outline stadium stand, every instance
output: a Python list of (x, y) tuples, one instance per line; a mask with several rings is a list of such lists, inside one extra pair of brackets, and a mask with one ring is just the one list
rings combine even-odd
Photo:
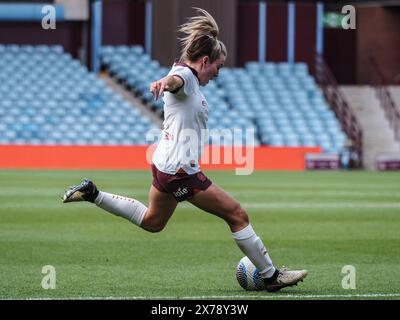
[(113, 77), (143, 99), (144, 103), (149, 103), (155, 111), (161, 112), (163, 108), (163, 104), (162, 100), (154, 101), (149, 89), (149, 84), (153, 81), (164, 76), (168, 73), (168, 68), (161, 67), (158, 61), (152, 60), (150, 56), (144, 52), (143, 47), (138, 45), (130, 46), (121, 45), (123, 46), (103, 46), (101, 53), (101, 61), (102, 65), (109, 73)]
[[(103, 67), (106, 70), (117, 80), (124, 85), (142, 99), (154, 111), (162, 115), (163, 105), (162, 99), (154, 101), (153, 97), (149, 91), (149, 87), (151, 82), (167, 75), (169, 68), (160, 66), (159, 62), (155, 60), (151, 60), (150, 56), (144, 52), (143, 47), (135, 45), (133, 46), (104, 46), (102, 49), (101, 59)], [(232, 128), (245, 129), (256, 131), (255, 123), (250, 119), (245, 118), (236, 111), (231, 109), (227, 100), (225, 90), (219, 86), (213, 80), (203, 90), (209, 105), (209, 115), (208, 126), (210, 130), (209, 142), (214, 145), (248, 145), (257, 146), (261, 144), (258, 139), (246, 139), (246, 135), (239, 131), (231, 131)], [(221, 133), (226, 132), (221, 139)], [(221, 130), (221, 132), (216, 132), (216, 130)]]
[(148, 143), (145, 139), (146, 133), (149, 129), (157, 128), (150, 120), (143, 116), (130, 104), (112, 90), (95, 74), (89, 72), (79, 61), (75, 60), (58, 45), (51, 46), (41, 45), (0, 45), (0, 123), (0, 144), (63, 145), (143, 145)]
[[(229, 130), (233, 128), (252, 129), (256, 132), (255, 141), (245, 141), (245, 139), (235, 139), (235, 134), (228, 135), (222, 142), (210, 133), (210, 143), (216, 145), (221, 144), (287, 146), (320, 146), (325, 153), (340, 153), (347, 139), (334, 113), (330, 108), (304, 63), (268, 63), (248, 62), (244, 68), (225, 68), (220, 71), (220, 75), (215, 81), (211, 81), (203, 90), (209, 105), (209, 128), (220, 130), (224, 129)], [(154, 101), (148, 89), (151, 82), (168, 74), (168, 68), (160, 66), (159, 62), (151, 59), (144, 51), (142, 46), (106, 46), (102, 48), (102, 65), (110, 74), (136, 94), (153, 110), (162, 114), (163, 100)]]
[(306, 64), (300, 63), (291, 64), (287, 63), (268, 63), (248, 62), (244, 69), (223, 69), (217, 81), (229, 94), (228, 98), (232, 108), (247, 116), (256, 122), (262, 144), (273, 146), (320, 146), (325, 153), (339, 153), (346, 140), (346, 136), (342, 131), (335, 115), (326, 102), (321, 91), (316, 85), (314, 79), (309, 73)]

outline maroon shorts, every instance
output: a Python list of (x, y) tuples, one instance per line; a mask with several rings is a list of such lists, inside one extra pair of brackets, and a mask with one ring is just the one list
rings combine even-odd
[(191, 175), (184, 173), (177, 173), (174, 175), (169, 174), (159, 171), (153, 163), (152, 168), (153, 180), (152, 185), (160, 191), (166, 193), (170, 194), (179, 202), (187, 200), (193, 197), (195, 193), (201, 190), (204, 191), (213, 183), (201, 172)]

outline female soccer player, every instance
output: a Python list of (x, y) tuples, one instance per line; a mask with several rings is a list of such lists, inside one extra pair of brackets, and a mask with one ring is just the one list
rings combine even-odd
[(136, 200), (97, 190), (93, 182), (86, 179), (79, 185), (73, 187), (64, 194), (63, 202), (88, 201), (109, 212), (125, 218), (149, 232), (160, 232), (164, 228), (179, 202), (187, 200), (197, 207), (221, 218), (227, 223), (238, 246), (259, 270), (264, 280), (266, 291), (273, 292), (285, 287), (295, 285), (307, 275), (307, 270), (293, 271), (276, 269), (261, 239), (257, 236), (250, 223), (248, 215), (238, 202), (216, 184), (212, 182), (200, 171), (199, 162), (201, 155), (201, 131), (206, 129), (208, 109), (206, 100), (200, 88), (218, 75), (219, 70), (223, 67), (227, 54), (226, 46), (218, 39), (219, 29), (213, 17), (205, 10), (197, 8), (198, 16), (193, 17), (178, 29), (185, 35), (181, 40), (182, 50), (180, 61), (175, 63), (167, 76), (150, 84), (150, 91), (156, 99), (163, 96), (164, 104), (164, 127), (161, 139), (152, 158), (153, 183), (150, 189), (148, 207)]

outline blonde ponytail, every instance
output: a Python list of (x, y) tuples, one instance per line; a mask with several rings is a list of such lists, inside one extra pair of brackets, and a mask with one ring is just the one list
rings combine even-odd
[(213, 17), (205, 10), (200, 8), (194, 8), (199, 15), (194, 17), (190, 18), (188, 22), (179, 27), (178, 31), (184, 34), (185, 36), (179, 39), (182, 45), (181, 56), (181, 60), (194, 62), (203, 56), (206, 55), (210, 57), (210, 61), (212, 62), (219, 58), (219, 57), (222, 52), (226, 57), (227, 53), (225, 45), (217, 38), (219, 34), (219, 29), (217, 24)]

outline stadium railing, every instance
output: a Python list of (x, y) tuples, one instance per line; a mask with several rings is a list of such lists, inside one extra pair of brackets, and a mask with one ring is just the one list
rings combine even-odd
[(335, 113), (341, 124), (343, 130), (351, 140), (353, 149), (356, 154), (354, 161), (354, 167), (362, 167), (362, 154), (363, 150), (362, 137), (362, 131), (353, 112), (338, 87), (336, 79), (321, 55), (315, 54), (314, 58), (315, 66), (315, 79), (323, 91), (326, 99)]
[(388, 89), (387, 88), (387, 84), (384, 78), (381, 70), (376, 60), (371, 55), (370, 59), (371, 65), (375, 79), (376, 79), (374, 85), (376, 89), (376, 93), (378, 98), (380, 102), (381, 107), (384, 109), (386, 118), (388, 119), (390, 125), (394, 131), (395, 139), (400, 142), (400, 114)]

